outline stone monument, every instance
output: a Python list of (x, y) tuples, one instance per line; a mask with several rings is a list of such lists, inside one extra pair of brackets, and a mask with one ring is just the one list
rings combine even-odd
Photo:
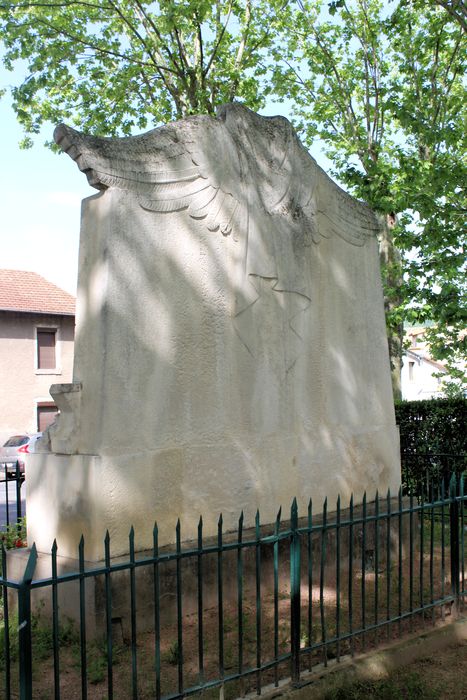
[(114, 556), (127, 552), (129, 526), (135, 525), (137, 549), (151, 548), (153, 523), (157, 518), (161, 544), (173, 542), (176, 519), (180, 516), (184, 537), (194, 537), (202, 513), (206, 534), (215, 534), (220, 511), (227, 531), (235, 528), (241, 509), (251, 523), (258, 507), (264, 523), (273, 521), (280, 505), (287, 509), (293, 497), (332, 504), (340, 493), (342, 500), (400, 487), (400, 468), (377, 249), (378, 224), (370, 208), (343, 192), (308, 155), (286, 118), (264, 118), (235, 103), (221, 107), (216, 118), (197, 115), (132, 138), (101, 138), (84, 135), (64, 125), (56, 128), (55, 139), (101, 193), (83, 200), (82, 213), (73, 383), (50, 388), (61, 414), (48, 435), (48, 451), (31, 457), (28, 467), (28, 539), (47, 552), (56, 536), (61, 555), (76, 557), (78, 539), (84, 533), (87, 559), (102, 559), (104, 530), (109, 529)]

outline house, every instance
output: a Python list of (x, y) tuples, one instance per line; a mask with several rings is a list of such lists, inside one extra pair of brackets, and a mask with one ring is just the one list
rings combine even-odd
[(442, 375), (446, 375), (447, 371), (442, 363), (431, 358), (428, 344), (425, 339), (426, 327), (409, 326), (405, 330), (405, 338), (411, 343), (404, 353), (401, 377), (402, 399), (407, 400), (416, 400), (436, 398), (442, 395), (444, 387)]
[(0, 269), (0, 445), (13, 434), (41, 432), (53, 421), (57, 411), (49, 393), (50, 384), (71, 382), (72, 376), (75, 316), (75, 297), (33, 272)]

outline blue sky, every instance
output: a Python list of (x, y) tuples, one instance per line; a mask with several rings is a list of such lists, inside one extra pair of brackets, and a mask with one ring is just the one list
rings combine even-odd
[[(51, 123), (36, 137), (33, 149), (21, 150), (18, 145), (23, 135), (11, 106), (9, 94), (0, 99), (0, 150), (3, 167), (0, 172), (1, 212), (0, 237), (0, 268), (6, 268), (35, 271), (62, 288), (74, 294), (76, 289), (81, 200), (97, 191), (88, 185), (85, 177), (66, 154), (55, 155), (43, 145), (46, 140), (51, 140), (54, 127)], [(0, 66), (0, 89), (18, 81), (17, 74), (8, 72)], [(280, 113), (287, 116), (286, 105), (273, 105), (263, 112), (269, 115)], [(327, 168), (326, 160), (317, 147), (312, 153), (322, 167)]]
[[(77, 265), (80, 218), (80, 203), (83, 197), (96, 192), (88, 185), (85, 177), (67, 156), (54, 154), (43, 146), (44, 142), (52, 137), (53, 125), (44, 129), (42, 134), (36, 138), (33, 149), (21, 150), (18, 144), (23, 135), (11, 106), (10, 98), (7, 93), (0, 101), (0, 150), (3, 166), (0, 171), (1, 213), (0, 236), (0, 267), (35, 271), (74, 295), (76, 291)], [(0, 86), (4, 87), (14, 81), (13, 75), (0, 67)]]

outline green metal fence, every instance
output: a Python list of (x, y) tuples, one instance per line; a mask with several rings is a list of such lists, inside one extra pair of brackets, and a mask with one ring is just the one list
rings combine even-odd
[[(20, 471), (20, 466), (18, 460), (13, 473), (8, 470), (6, 464), (0, 464), (0, 492), (4, 499), (5, 505), (4, 525), (8, 528), (13, 524), (19, 521), (23, 516), (23, 504), (21, 491), (24, 481), (24, 476)], [(14, 494), (10, 493), (13, 487)]]
[[(34, 579), (38, 554), (32, 545), (22, 581), (9, 579), (6, 551), (2, 550), (3, 630), (3, 683), (7, 700), (49, 697), (118, 698), (179, 698), (222, 686), (226, 695), (237, 697), (290, 678), (295, 685), (324, 665), (338, 664), (342, 658), (375, 648), (391, 639), (451, 616), (465, 606), (465, 479), (454, 475), (450, 482), (428, 483), (430, 498), (387, 494), (356, 504), (338, 502), (331, 510), (326, 502), (316, 510), (310, 501), (307, 511), (300, 514), (295, 500), (285, 521), (279, 511), (275, 523), (262, 526), (259, 512), (252, 527), (246, 527), (242, 513), (236, 533), (225, 533), (221, 515), (216, 538), (204, 538), (202, 518), (199, 522), (197, 542), (185, 544), (178, 521), (174, 548), (159, 548), (157, 524), (154, 528), (152, 552), (136, 553), (134, 531), (129, 532), (129, 558), (113, 560), (109, 534), (105, 536), (102, 565), (90, 567), (85, 558), (85, 540), (79, 542), (77, 571), (60, 574), (56, 543), (51, 550), (51, 577)], [(63, 601), (73, 596), (77, 613), (72, 622), (63, 614)], [(49, 601), (47, 613), (37, 616), (35, 600), (38, 594)], [(102, 622), (90, 632), (90, 622), (95, 618)], [(90, 588), (96, 597), (91, 607)]]

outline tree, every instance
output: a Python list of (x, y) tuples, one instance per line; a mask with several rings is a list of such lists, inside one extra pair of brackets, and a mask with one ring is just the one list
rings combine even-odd
[(465, 231), (467, 166), (465, 122), (466, 113), (465, 64), (465, 36), (457, 21), (446, 21), (451, 17), (438, 8), (427, 11), (419, 1), (399, 6), (388, 25), (397, 31), (397, 39), (393, 45), (395, 56), (402, 66), (400, 79), (393, 82), (392, 109), (405, 135), (406, 143), (398, 149), (399, 169), (404, 172), (403, 189), (410, 194), (406, 197), (406, 206), (411, 208), (410, 226), (406, 226), (399, 238), (399, 245), (412, 253), (406, 264), (407, 296), (416, 302), (415, 317), (422, 321), (433, 319), (437, 324), (426, 332), (433, 353), (437, 358), (446, 360), (452, 376), (462, 381), (465, 390), (467, 379), (457, 365), (458, 360), (465, 359), (467, 319), (465, 269)]
[(154, 3), (144, 0), (24, 0), (20, 2), (2, 0), (0, 4), (0, 33), (5, 47), (4, 64), (9, 70), (20, 60), (26, 61), (28, 74), (24, 82), (12, 90), (13, 106), (26, 133), (37, 133), (44, 121), (71, 121), (80, 128), (105, 135), (128, 134), (135, 128), (141, 129), (196, 113), (214, 113), (216, 105), (239, 98), (256, 110), (264, 104), (258, 85), (264, 69), (259, 59), (262, 51), (269, 43), (271, 11), (266, 3), (249, 0), (186, 0), (179, 2), (164, 0)]
[(295, 5), (290, 4), (278, 21), (277, 41), (273, 49), (276, 60), (270, 92), (293, 101), (294, 118), (305, 142), (321, 139), (334, 166), (334, 175), (356, 195), (368, 201), (386, 220), (381, 239), (381, 252), (395, 396), (399, 391), (402, 326), (403, 318), (419, 322), (430, 319), (436, 322), (437, 342), (433, 344), (434, 353), (455, 362), (465, 343), (460, 334), (466, 323), (465, 306), (465, 235), (461, 227), (467, 204), (462, 187), (467, 180), (463, 123), (466, 99), (463, 71), (465, 64), (462, 27), (439, 7), (411, 0), (401, 0), (389, 15), (379, 0), (336, 0), (329, 2), (299, 0)]

